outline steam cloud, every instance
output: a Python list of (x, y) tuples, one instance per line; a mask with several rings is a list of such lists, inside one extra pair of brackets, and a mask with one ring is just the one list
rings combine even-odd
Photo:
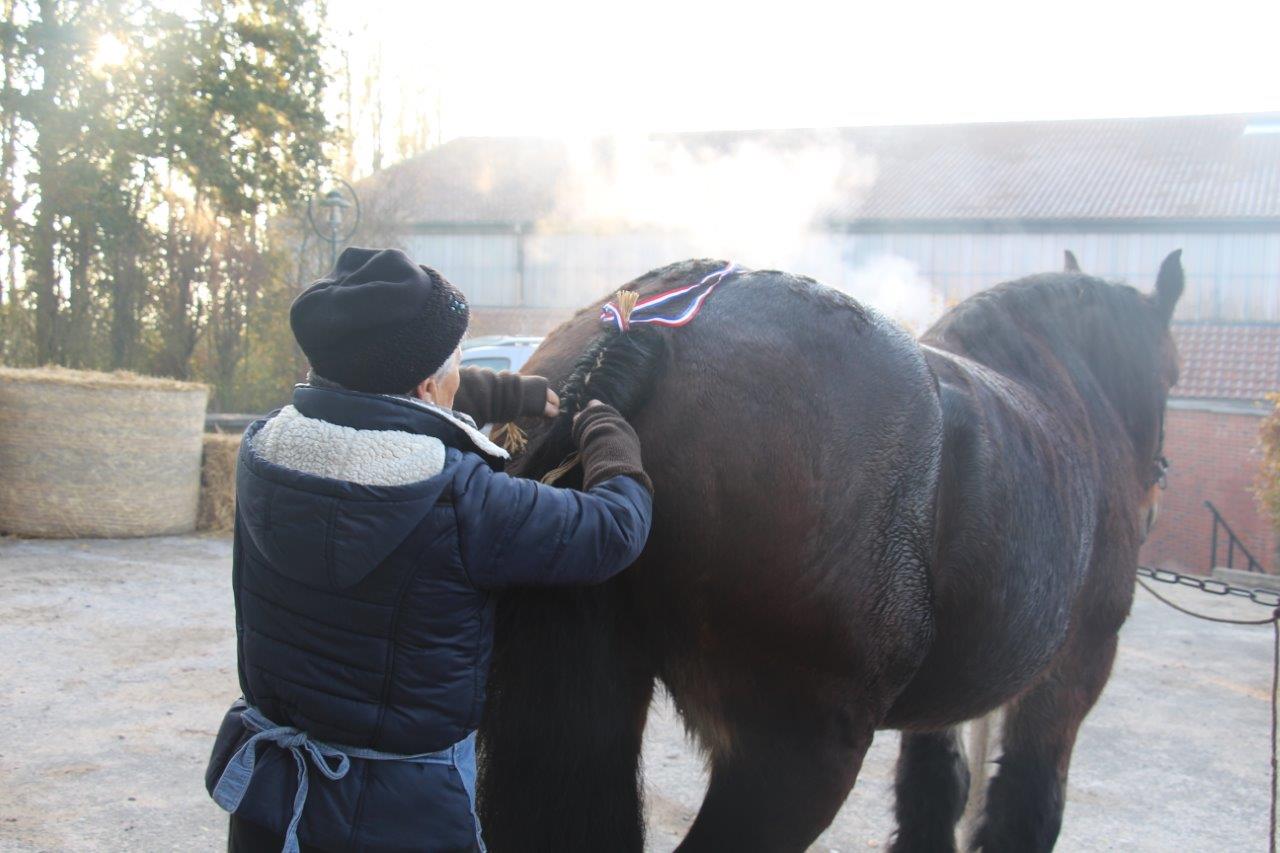
[(754, 268), (780, 269), (807, 275), (845, 292), (919, 332), (942, 313), (943, 303), (912, 261), (888, 253), (858, 257), (851, 238), (824, 230), (822, 221), (840, 207), (855, 203), (873, 185), (876, 175), (875, 159), (859, 155), (833, 135), (816, 134), (802, 144), (751, 140), (719, 145), (712, 136), (703, 144), (648, 137), (624, 137), (569, 144), (569, 167), (555, 214), (543, 225), (557, 229), (653, 234), (647, 248), (660, 244), (666, 257), (642, 259), (642, 264), (656, 265), (687, 257), (724, 257)]

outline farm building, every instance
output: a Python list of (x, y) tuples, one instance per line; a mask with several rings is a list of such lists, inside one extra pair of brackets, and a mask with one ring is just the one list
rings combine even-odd
[[(1199, 322), (1176, 323), (1174, 332), (1182, 362), (1178, 386), (1174, 387), (1166, 417), (1166, 454), (1172, 465), (1158, 523), (1145, 546), (1144, 559), (1156, 566), (1203, 571), (1213, 564), (1247, 569), (1250, 555), (1265, 570), (1277, 570), (1277, 531), (1260, 510), (1254, 495), (1260, 468), (1259, 428), (1270, 407), (1267, 397), (1280, 389), (1280, 324)], [(1224, 523), (1214, 524), (1215, 510)]]
[(579, 307), (651, 268), (689, 256), (729, 256), (750, 266), (784, 267), (856, 294), (915, 326), (944, 306), (1001, 281), (1061, 266), (1063, 249), (1072, 249), (1088, 273), (1149, 288), (1162, 257), (1180, 247), (1190, 283), (1176, 315), (1185, 375), (1168, 420), (1168, 448), (1173, 466), (1162, 525), (1145, 553), (1153, 562), (1198, 569), (1207, 568), (1212, 530), (1210, 500), (1268, 570), (1274, 565), (1275, 539), (1250, 494), (1257, 475), (1256, 435), (1264, 397), (1280, 386), (1280, 113), (1160, 118), (657, 135), (640, 140), (459, 139), (375, 175), (360, 189), (382, 234), (458, 283), (474, 302), (474, 333), (544, 333)]

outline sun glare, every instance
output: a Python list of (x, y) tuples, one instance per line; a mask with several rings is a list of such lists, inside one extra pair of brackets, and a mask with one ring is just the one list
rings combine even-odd
[(434, 0), (331, 0), (328, 4), (342, 51), (356, 61), (376, 54), (384, 94), (388, 83), (410, 78), (440, 90), (438, 118), (444, 138), (471, 135), (591, 135), (599, 133), (990, 121), (1270, 111), (1280, 105), (1274, 65), (1274, 34), (1280, 22), (1280, 3), (1233, 0), (1181, 7), (1151, 0), (1080, 0), (1039, 4), (1016, 0), (981, 0), (967, 5), (941, 0), (834, 4), (820, 0), (792, 0), (781, 7), (714, 0), (650, 0), (644, 13), (587, 0), (463, 3)]
[(129, 49), (126, 43), (113, 34), (107, 32), (97, 40), (92, 60), (92, 65), (94, 69), (99, 71), (108, 70), (124, 63)]

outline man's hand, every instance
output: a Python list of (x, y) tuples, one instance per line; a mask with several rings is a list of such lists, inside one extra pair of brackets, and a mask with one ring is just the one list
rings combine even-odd
[(602, 406), (605, 403), (597, 399), (591, 399), (574, 417), (574, 424), (576, 425), (579, 419), (581, 419), (586, 412), (594, 407)]
[(574, 418), (572, 436), (577, 445), (583, 472), (583, 490), (590, 490), (593, 486), (619, 475), (631, 476), (652, 494), (653, 486), (642, 465), (639, 440), (634, 430), (616, 410), (599, 400), (591, 400)]
[(499, 372), (477, 367), (463, 367), (460, 371), (460, 386), (454, 401), (454, 408), (469, 416), (478, 423), (506, 423), (524, 417), (555, 417), (560, 411), (558, 395), (550, 389), (548, 380), (544, 377), (506, 372)]

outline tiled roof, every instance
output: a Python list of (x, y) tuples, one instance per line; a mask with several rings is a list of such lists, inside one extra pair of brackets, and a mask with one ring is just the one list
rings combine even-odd
[(374, 218), (382, 211), (397, 221), (413, 223), (425, 222), (456, 225), (487, 223), (524, 223), (538, 221), (554, 213), (570, 157), (566, 144), (556, 140), (519, 138), (467, 138), (454, 140), (415, 158), (392, 165), (360, 183), (359, 194), (375, 203)]
[(1181, 361), (1179, 380), (1171, 395), (1177, 398), (1211, 399), (1261, 403), (1268, 395), (1280, 392), (1280, 324), (1227, 324), (1190, 323), (1175, 325), (1173, 330)]
[[(853, 176), (838, 183), (828, 199), (814, 199), (824, 217), (841, 224), (871, 221), (1033, 221), (1145, 219), (1174, 220), (1280, 218), (1280, 114), (1233, 115), (801, 130), (669, 134), (647, 137), (647, 142), (685, 152), (691, 162), (733, 152), (748, 143), (782, 154), (814, 147), (838, 147)], [(536, 222), (571, 207), (575, 168), (608, 175), (626, 155), (628, 141), (601, 139), (575, 145), (552, 139), (506, 138), (463, 138), (386, 169), (365, 183), (370, 192), (391, 196), (401, 221), (443, 223)]]
[(1280, 134), (1244, 133), (1250, 116), (1224, 116), (1016, 123), (896, 128), (854, 134), (854, 140), (866, 139), (880, 157), (880, 176), (866, 199), (855, 199), (838, 211), (838, 219), (872, 219), (1190, 219), (1280, 216)]

